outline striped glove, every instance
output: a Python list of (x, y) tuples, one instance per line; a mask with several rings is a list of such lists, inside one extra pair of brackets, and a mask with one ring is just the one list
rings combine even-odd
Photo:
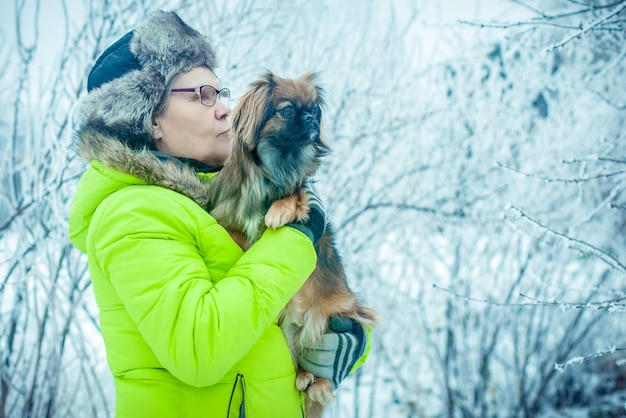
[(364, 353), (367, 343), (367, 334), (362, 326), (353, 319), (345, 317), (334, 317), (329, 322), (329, 327), (332, 332), (325, 334), (321, 343), (314, 347), (304, 347), (301, 355), (298, 360), (300, 367), (312, 373), (316, 376), (328, 379), (331, 383), (334, 392), (341, 382), (347, 377), (355, 363), (359, 360)]
[(311, 180), (305, 180), (304, 187), (309, 197), (308, 201), (309, 209), (309, 217), (307, 221), (303, 222), (294, 222), (286, 224), (289, 226), (299, 230), (307, 235), (315, 245), (324, 233), (326, 228), (326, 222), (325, 211), (317, 192)]

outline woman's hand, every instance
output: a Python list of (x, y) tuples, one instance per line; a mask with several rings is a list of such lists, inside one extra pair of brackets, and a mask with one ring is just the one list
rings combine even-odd
[(330, 318), (329, 327), (332, 332), (324, 334), (322, 342), (314, 347), (303, 347), (303, 353), (298, 360), (299, 366), (317, 376), (330, 380), (334, 392), (339, 385), (349, 374), (355, 364), (364, 353), (367, 343), (367, 333), (361, 324), (351, 318), (343, 317)]

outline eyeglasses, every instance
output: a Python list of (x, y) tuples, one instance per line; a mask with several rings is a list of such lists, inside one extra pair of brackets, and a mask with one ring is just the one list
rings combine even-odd
[(203, 85), (198, 87), (192, 88), (183, 88), (171, 89), (170, 92), (195, 92), (199, 99), (202, 104), (209, 107), (215, 105), (217, 97), (227, 105), (230, 98), (230, 90), (227, 88), (217, 89), (212, 86), (208, 85)]

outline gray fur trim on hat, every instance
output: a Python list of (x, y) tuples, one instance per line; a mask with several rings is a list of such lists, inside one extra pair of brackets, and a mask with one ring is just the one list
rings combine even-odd
[[(176, 13), (172, 12), (157, 11), (150, 14), (142, 24), (132, 32), (132, 37), (126, 35), (129, 42), (128, 48), (119, 48), (119, 41), (124, 42), (123, 38), (103, 52), (102, 57), (96, 63), (90, 75), (97, 73), (98, 79), (97, 88), (93, 88), (79, 103), (76, 112), (76, 127), (78, 131), (88, 127), (97, 129), (119, 139), (131, 148), (138, 149), (152, 146), (152, 118), (155, 111), (159, 106), (170, 83), (174, 76), (197, 67), (208, 67), (212, 72), (216, 65), (216, 58), (212, 46), (204, 36), (184, 23)], [(109, 71), (104, 65), (108, 61), (117, 62), (124, 60), (138, 60), (140, 66), (129, 64), (127, 72)], [(129, 49), (135, 57), (128, 55)]]

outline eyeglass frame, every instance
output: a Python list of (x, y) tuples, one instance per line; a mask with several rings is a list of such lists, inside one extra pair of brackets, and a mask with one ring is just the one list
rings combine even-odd
[[(194, 88), (177, 88), (168, 90), (170, 93), (175, 92), (192, 92), (196, 93), (201, 104), (210, 107), (214, 106), (217, 102), (218, 98), (223, 101), (221, 96), (223, 91), (227, 93), (227, 99), (230, 99), (230, 90), (227, 88), (217, 89), (210, 85), (202, 85)], [(202, 94), (201, 92), (204, 87), (209, 87), (215, 91), (213, 103), (209, 104), (205, 103), (202, 99)]]

